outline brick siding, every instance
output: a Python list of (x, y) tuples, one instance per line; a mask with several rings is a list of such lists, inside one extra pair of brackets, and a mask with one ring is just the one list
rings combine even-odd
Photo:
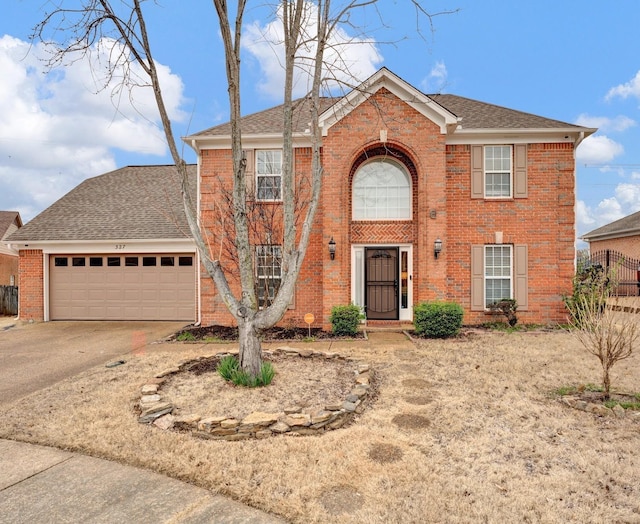
[(19, 318), (22, 320), (31, 320), (40, 321), (44, 320), (44, 287), (43, 254), (42, 250), (37, 250), (20, 250), (19, 265)]

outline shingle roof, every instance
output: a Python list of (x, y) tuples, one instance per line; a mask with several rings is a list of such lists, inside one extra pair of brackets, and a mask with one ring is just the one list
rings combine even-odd
[[(247, 135), (256, 134), (282, 134), (283, 130), (283, 105), (279, 105), (268, 109), (242, 117), (242, 132)], [(304, 133), (309, 127), (311, 119), (311, 106), (309, 98), (302, 98), (294, 101), (293, 124), (293, 129), (294, 133)], [(211, 136), (229, 136), (231, 133), (231, 127), (229, 122), (203, 130), (193, 135), (194, 137)], [(323, 112), (340, 99), (337, 98), (324, 97), (320, 99), (320, 104), (319, 111)]]
[(640, 234), (640, 211), (639, 211), (603, 226), (583, 235), (581, 238), (585, 240), (595, 240), (599, 237), (614, 237), (623, 233), (630, 234)]
[[(456, 116), (461, 118), (462, 129), (562, 129), (573, 128), (577, 130), (585, 128), (576, 125), (463, 97), (450, 94), (437, 94), (433, 95), (425, 95)], [(242, 131), (244, 135), (281, 134), (283, 130), (283, 104), (269, 109), (242, 117)], [(310, 113), (310, 103), (308, 99), (304, 98), (296, 100), (294, 108), (294, 132), (301, 133), (308, 129), (311, 118)], [(194, 137), (219, 136), (229, 136), (232, 131), (229, 122), (206, 129), (191, 136)], [(341, 99), (339, 98), (320, 98), (320, 112), (324, 112)]]
[[(86, 180), (53, 204), (9, 237), (13, 242), (130, 239), (173, 239), (190, 237), (180, 190), (180, 180), (174, 165), (160, 166), (129, 166)], [(188, 165), (190, 194), (195, 198), (196, 165)]]
[(22, 226), (22, 223), (19, 212), (15, 211), (0, 211), (0, 240), (6, 234), (10, 226), (15, 223), (17, 218), (17, 223), (18, 227)]
[(546, 129), (569, 128), (583, 129), (579, 126), (532, 114), (487, 103), (451, 94), (437, 94), (428, 96), (455, 115), (462, 118), (461, 125), (463, 129)]

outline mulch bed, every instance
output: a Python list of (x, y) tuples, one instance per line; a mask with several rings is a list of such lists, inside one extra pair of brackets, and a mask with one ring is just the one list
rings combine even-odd
[[(259, 331), (259, 337), (263, 340), (277, 341), (292, 340), (304, 340), (310, 337), (315, 340), (336, 339), (345, 339), (345, 337), (339, 337), (328, 331), (324, 331), (320, 328), (313, 328), (309, 329), (305, 327), (279, 327), (275, 326)], [(197, 340), (213, 339), (223, 341), (236, 341), (238, 338), (238, 328), (234, 327), (215, 325), (201, 327), (188, 327), (176, 333), (175, 338), (179, 337), (183, 333), (190, 333)], [(364, 339), (365, 335), (359, 331), (355, 336), (349, 338), (358, 339)]]

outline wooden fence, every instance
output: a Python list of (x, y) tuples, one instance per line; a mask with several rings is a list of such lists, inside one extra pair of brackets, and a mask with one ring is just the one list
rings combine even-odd
[(18, 286), (0, 286), (0, 315), (18, 315)]

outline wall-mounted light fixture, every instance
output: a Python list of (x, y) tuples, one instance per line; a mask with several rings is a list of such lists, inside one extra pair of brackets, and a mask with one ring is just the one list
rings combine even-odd
[(336, 243), (333, 238), (332, 236), (329, 242), (328, 247), (331, 261), (335, 259), (336, 246)]
[(434, 242), (434, 255), (436, 259), (437, 259), (442, 250), (442, 246), (443, 246), (442, 240), (438, 237)]

